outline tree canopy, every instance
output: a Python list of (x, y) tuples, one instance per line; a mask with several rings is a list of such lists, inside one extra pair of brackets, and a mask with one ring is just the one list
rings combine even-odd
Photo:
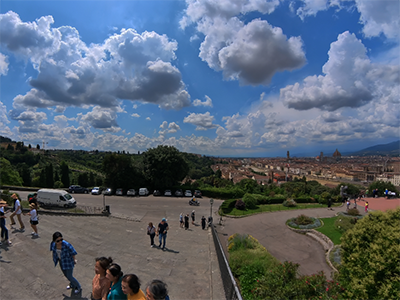
[(340, 281), (346, 286), (347, 294), (347, 298), (354, 299), (400, 299), (400, 260), (399, 256), (400, 250), (400, 207), (395, 210), (391, 210), (385, 213), (378, 211), (372, 212), (367, 216), (358, 221), (352, 230), (348, 230), (342, 237), (341, 241), (342, 253), (342, 264), (339, 271)]
[(157, 147), (147, 150), (143, 155), (144, 172), (147, 180), (153, 184), (153, 188), (163, 189), (166, 188), (170, 188), (176, 185), (186, 177), (189, 171), (189, 167), (184, 157), (176, 147), (161, 145)]

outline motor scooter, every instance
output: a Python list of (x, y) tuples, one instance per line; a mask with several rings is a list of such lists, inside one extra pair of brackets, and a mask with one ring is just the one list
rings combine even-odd
[(192, 199), (189, 201), (189, 205), (199, 206), (200, 204), (201, 203), (197, 200), (193, 198), (194, 199)]

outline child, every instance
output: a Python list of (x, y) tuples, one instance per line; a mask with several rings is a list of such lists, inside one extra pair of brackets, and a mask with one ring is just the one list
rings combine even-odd
[(30, 212), (26, 214), (30, 215), (30, 222), (31, 226), (34, 231), (30, 234), (34, 237), (38, 237), (38, 231), (37, 227), (38, 221), (37, 211), (37, 207), (35, 203), (31, 203), (29, 206), (30, 208)]
[(366, 200), (365, 207), (365, 213), (369, 212), (368, 211), (368, 208), (369, 204)]

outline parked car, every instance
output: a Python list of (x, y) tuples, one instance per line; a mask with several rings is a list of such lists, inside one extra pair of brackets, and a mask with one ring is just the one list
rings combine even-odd
[(78, 185), (71, 185), (69, 188), (69, 193), (85, 193), (85, 194), (89, 193), (89, 190), (86, 188), (82, 187)]
[(139, 195), (142, 196), (148, 196), (149, 192), (147, 188), (140, 188), (139, 191)]
[(203, 197), (202, 196), (202, 194), (200, 190), (195, 190), (194, 195), (194, 197), (199, 198)]
[(190, 190), (186, 190), (185, 193), (185, 197), (192, 197), (192, 192)]
[(136, 194), (136, 193), (135, 189), (129, 189), (127, 192), (127, 196), (135, 196)]
[(183, 193), (181, 189), (179, 189), (175, 191), (175, 196), (180, 197), (184, 196), (183, 195)]
[(172, 196), (172, 194), (171, 190), (165, 190), (164, 192), (164, 196)]
[(154, 190), (153, 195), (154, 196), (160, 196), (161, 194), (162, 193), (158, 190)]
[(116, 195), (119, 196), (123, 196), (124, 194), (124, 190), (122, 188), (118, 188), (116, 191)]
[(99, 187), (95, 187), (91, 190), (91, 194), (94, 195), (100, 195), (101, 193), (101, 191)]
[(113, 194), (113, 190), (110, 188), (106, 188), (103, 193), (105, 195), (112, 195)]

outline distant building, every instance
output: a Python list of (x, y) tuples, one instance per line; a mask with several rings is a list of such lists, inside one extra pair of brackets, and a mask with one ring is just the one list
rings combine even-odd
[(341, 154), (338, 150), (337, 148), (336, 150), (333, 154), (333, 159), (334, 157), (337, 161), (341, 159)]

